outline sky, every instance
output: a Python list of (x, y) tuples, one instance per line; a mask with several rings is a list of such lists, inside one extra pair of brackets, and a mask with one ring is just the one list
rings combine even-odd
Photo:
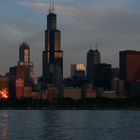
[[(95, 49), (95, 43), (97, 42), (99, 50), (101, 54), (101, 63), (107, 63), (112, 64), (112, 67), (119, 67), (119, 51), (126, 50), (135, 50), (140, 51), (140, 0), (76, 0), (55, 0), (55, 13), (57, 13), (58, 26), (57, 27), (61, 32), (61, 47), (64, 52), (64, 77), (69, 76), (70, 70), (70, 65), (77, 63), (82, 63), (86, 64), (86, 57), (87, 53), (90, 48), (90, 44), (92, 44), (92, 49)], [(9, 67), (17, 65), (18, 60), (19, 56), (19, 47), (22, 42), (26, 42), (30, 46), (31, 54), (31, 60), (34, 64), (34, 70), (35, 76), (41, 76), (42, 72), (42, 52), (45, 47), (44, 42), (46, 25), (47, 21), (46, 16), (48, 14), (49, 6), (49, 0), (0, 0), (0, 74), (4, 74), (9, 71)]]

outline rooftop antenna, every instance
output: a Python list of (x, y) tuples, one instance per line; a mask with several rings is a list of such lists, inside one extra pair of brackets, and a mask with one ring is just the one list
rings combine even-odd
[(52, 11), (54, 14), (54, 0), (52, 0)]
[(98, 49), (97, 42), (95, 44), (95, 49), (97, 50)]
[(52, 4), (51, 0), (50, 0), (50, 4), (49, 11), (51, 14), (52, 10)]
[(92, 50), (92, 45), (90, 41), (90, 50)]

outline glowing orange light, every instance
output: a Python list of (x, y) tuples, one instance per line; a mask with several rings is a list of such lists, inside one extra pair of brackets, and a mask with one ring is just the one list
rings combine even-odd
[(0, 90), (0, 99), (8, 99), (9, 98), (8, 94), (9, 96), (8, 91), (9, 90), (5, 88), (5, 89)]

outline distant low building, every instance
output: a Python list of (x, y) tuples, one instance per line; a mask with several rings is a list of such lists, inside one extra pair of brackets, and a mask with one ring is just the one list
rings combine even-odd
[(28, 86), (29, 87), (25, 86), (27, 87), (24, 87), (24, 97), (27, 98), (31, 98), (32, 96), (32, 88)]
[(39, 92), (35, 91), (33, 91), (32, 94), (32, 99), (40, 99), (41, 98), (41, 94)]
[(111, 83), (112, 87), (112, 91), (113, 90), (117, 93), (124, 93), (124, 81), (119, 79), (119, 77), (114, 77), (112, 80), (112, 85)]
[(74, 79), (85, 79), (86, 75), (85, 74), (86, 68), (85, 64), (74, 64), (72, 65), (71, 66), (71, 78)]
[(52, 100), (57, 98), (57, 88), (52, 84), (48, 84), (47, 87), (47, 91), (46, 89), (47, 95), (47, 99), (48, 101), (52, 101)]
[(93, 88), (92, 84), (84, 84), (84, 86), (82, 88), (82, 98), (95, 98), (96, 96), (95, 90)]
[(130, 83), (130, 87), (128, 97), (140, 97), (140, 80), (138, 80)]
[(9, 77), (5, 76), (1, 76), (0, 74), (0, 90), (5, 89), (5, 88), (9, 90)]
[(5, 76), (1, 76), (0, 74), (0, 98), (5, 98), (5, 99), (9, 98), (9, 77)]
[(96, 97), (102, 97), (102, 96), (104, 92), (104, 88), (102, 87), (96, 87), (95, 92), (96, 90)]
[(105, 91), (102, 95), (102, 97), (107, 98), (112, 98), (110, 99), (117, 98), (117, 93), (114, 91)]
[(65, 87), (64, 90), (64, 97), (67, 98), (72, 98), (73, 100), (77, 100), (82, 98), (81, 93), (81, 88)]
[(16, 99), (20, 99), (24, 97), (24, 81), (21, 79), (17, 79), (16, 82)]
[(119, 77), (119, 68), (113, 68), (111, 69), (112, 73), (111, 78), (113, 79), (115, 77)]

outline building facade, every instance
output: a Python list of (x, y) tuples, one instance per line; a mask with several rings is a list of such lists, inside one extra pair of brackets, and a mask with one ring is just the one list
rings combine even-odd
[(120, 72), (120, 79), (125, 81), (126, 82), (132, 82), (140, 79), (140, 51), (127, 50), (125, 51), (121, 51), (119, 55)]
[(140, 51), (128, 50), (124, 50), (126, 51), (122, 51), (119, 53), (119, 57), (120, 73), (120, 79), (124, 81), (124, 91), (127, 93), (131, 92), (130, 91), (130, 87), (131, 89), (130, 85), (131, 83), (136, 81), (140, 79)]
[(74, 79), (85, 79), (85, 72), (86, 68), (85, 64), (72, 64), (71, 67), (71, 78)]
[(34, 77), (33, 72), (33, 64), (34, 63), (30, 62), (30, 49), (27, 43), (23, 43), (20, 45), (19, 52), (19, 58), (18, 65), (16, 71), (16, 77), (21, 79), (24, 80), (24, 85), (27, 86), (31, 86), (33, 83), (33, 75)]
[(9, 77), (8, 76), (4, 76), (0, 75), (0, 99), (8, 99), (9, 97)]
[(55, 76), (56, 68), (60, 67), (59, 68), (61, 72), (62, 73), (59, 73), (62, 78), (63, 78), (63, 51), (61, 49), (61, 33), (57, 28), (57, 16), (54, 12), (53, 9), (50, 9), (50, 11), (48, 15), (47, 16), (47, 30), (45, 30), (45, 50), (43, 52), (43, 75), (42, 73), (43, 82), (46, 84), (53, 84), (54, 78), (55, 80), (54, 74)]
[(31, 62), (30, 61), (30, 49), (27, 43), (22, 43), (19, 48), (19, 58), (18, 65), (13, 67), (10, 67), (8, 77), (9, 75), (9, 84), (10, 94), (10, 98), (15, 99), (15, 98), (20, 99), (24, 97), (30, 97), (31, 95), (32, 90), (34, 83), (33, 67), (33, 63)]
[(94, 85), (93, 86), (97, 88), (97, 87), (101, 87), (105, 90), (111, 90), (111, 74), (112, 76), (111, 68), (111, 64), (110, 64), (100, 63), (102, 64), (98, 64), (94, 66), (94, 74), (95, 72), (94, 81)]
[(29, 65), (30, 61), (30, 49), (27, 43), (23, 42), (20, 46), (19, 51), (19, 66), (21, 62), (23, 64), (25, 65)]
[(101, 63), (100, 52), (97, 50), (99, 49), (93, 50), (91, 48), (87, 54), (87, 66), (86, 70), (87, 78), (88, 82), (91, 82), (92, 84), (94, 77), (94, 65), (96, 64), (100, 64)]

